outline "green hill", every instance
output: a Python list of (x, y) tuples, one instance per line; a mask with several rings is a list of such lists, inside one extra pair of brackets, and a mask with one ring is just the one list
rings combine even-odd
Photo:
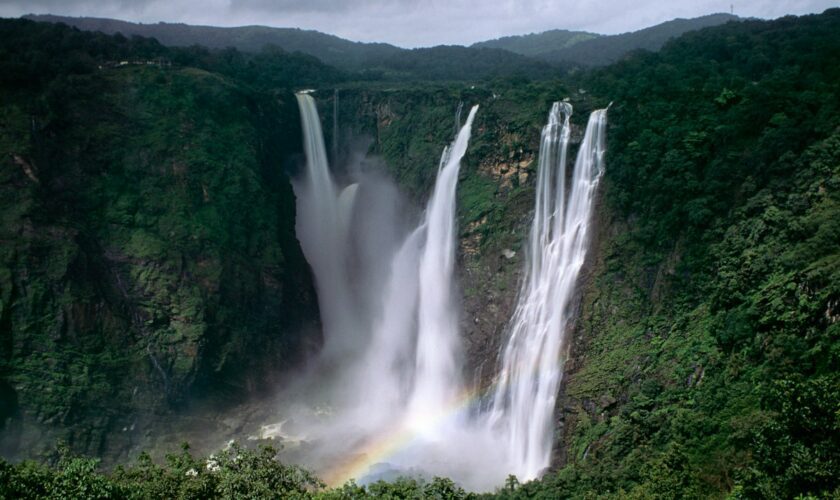
[(519, 36), (512, 36), (476, 43), (472, 47), (498, 48), (549, 62), (568, 65), (591, 66), (603, 66), (618, 60), (630, 52), (637, 50), (657, 51), (668, 41), (691, 31), (740, 20), (737, 16), (726, 14), (712, 14), (690, 19), (676, 19), (637, 31), (616, 35), (603, 35), (577, 31), (555, 30)]
[(328, 64), (345, 69), (357, 69), (397, 53), (402, 49), (388, 44), (354, 42), (316, 31), (293, 28), (277, 28), (262, 26), (247, 26), (230, 28), (169, 23), (143, 24), (103, 18), (52, 16), (54, 15), (30, 15), (24, 17), (39, 22), (63, 23), (87, 31), (98, 31), (107, 34), (120, 33), (127, 37), (135, 35), (157, 39), (163, 45), (181, 47), (199, 45), (213, 49), (223, 49), (232, 47), (244, 52), (258, 52), (268, 45), (276, 46), (288, 52), (299, 52), (311, 55)]
[(603, 36), (595, 33), (563, 30), (559, 29), (519, 36), (511, 36), (475, 43), (472, 47), (496, 48), (535, 58), (544, 58), (546, 54), (570, 47), (582, 42)]
[(668, 41), (691, 31), (741, 20), (736, 16), (720, 13), (689, 19), (676, 19), (637, 31), (617, 35), (603, 36), (581, 41), (575, 44), (550, 51), (542, 51), (540, 58), (550, 62), (588, 66), (603, 66), (617, 61), (630, 52), (637, 50), (657, 51)]
[[(369, 44), (353, 42), (322, 33), (297, 29), (254, 26), (229, 28), (160, 23), (156, 24), (139, 24), (109, 19), (89, 18), (75, 18), (45, 15), (24, 17), (40, 22), (61, 23), (86, 31), (154, 38), (164, 46), (187, 47), (198, 45), (216, 50), (233, 48), (244, 53), (262, 53), (269, 47), (275, 47), (289, 53), (298, 52), (312, 56), (327, 64), (356, 73), (354, 78), (368, 80), (384, 79), (395, 80), (473, 80), (497, 77), (523, 76), (542, 79), (559, 73), (545, 62), (532, 60), (520, 55), (496, 49), (474, 49), (457, 46), (446, 46), (409, 50), (385, 44)], [(271, 76), (271, 71), (261, 71), (261, 77)], [(300, 76), (300, 68), (294, 68), (292, 72)]]

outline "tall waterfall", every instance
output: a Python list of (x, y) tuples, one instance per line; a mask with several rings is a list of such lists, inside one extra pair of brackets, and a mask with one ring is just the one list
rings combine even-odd
[(343, 217), (340, 211), (339, 195), (330, 170), (321, 125), (314, 99), (309, 94), (296, 94), (303, 128), (304, 150), (306, 154), (306, 170), (302, 178), (294, 183), (298, 216), (295, 229), (302, 248), (313, 270), (324, 331), (324, 350), (331, 354), (338, 354), (346, 344), (342, 340), (340, 332), (348, 326), (346, 322), (352, 315), (352, 306), (349, 302), (350, 295), (346, 276), (344, 242), (340, 239), (347, 233), (342, 227)]
[[(474, 106), (453, 141), (442, 153), (433, 190), (422, 216), (413, 227), (405, 227), (386, 250), (363, 240), (381, 231), (381, 219), (392, 217), (388, 208), (361, 213), (371, 197), (381, 196), (382, 180), (378, 184), (364, 175), (345, 181), (348, 186), (339, 190), (329, 168), (314, 98), (306, 94), (299, 94), (307, 161), (306, 170), (294, 184), (298, 202), (298, 237), (315, 276), (325, 340), (320, 363), (334, 377), (318, 380), (319, 392), (330, 386), (337, 395), (329, 403), (337, 419), (295, 431), (333, 446), (323, 454), (335, 455), (338, 448), (347, 447), (345, 455), (352, 456), (369, 443), (393, 433), (417, 436), (417, 443), (435, 441), (439, 436), (443, 422), (462, 392), (458, 306), (454, 283), (456, 252), (456, 188), (462, 158), (466, 152), (478, 106)], [(405, 454), (392, 458), (392, 465), (409, 469), (423, 461), (438, 459), (424, 444)], [(370, 269), (388, 269), (382, 282), (371, 286)]]
[[(388, 181), (361, 173), (345, 173), (341, 189), (330, 172), (315, 102), (309, 95), (299, 94), (307, 160), (305, 174), (294, 182), (298, 203), (297, 235), (314, 273), (325, 338), (320, 364), (331, 374), (316, 380), (304, 394), (327, 393), (328, 416), (304, 413), (301, 424), (286, 427), (313, 442), (311, 464), (332, 483), (354, 478), (363, 481), (402, 473), (449, 476), (471, 489), (493, 489), (511, 472), (521, 479), (535, 479), (549, 464), (553, 438), (553, 412), (568, 348), (565, 334), (571, 317), (572, 298), (590, 238), (594, 194), (602, 174), (607, 110), (592, 112), (570, 179), (566, 171), (572, 109), (567, 103), (554, 103), (541, 136), (534, 219), (529, 235), (524, 276), (515, 310), (508, 326), (509, 340), (500, 358), (500, 370), (489, 406), (475, 412), (482, 390), (464, 390), (460, 362), (459, 300), (455, 291), (456, 235), (456, 190), (461, 160), (466, 152), (478, 106), (473, 106), (451, 145), (442, 154), (433, 191), (421, 216), (413, 225), (398, 217), (385, 191), (397, 191)], [(309, 405), (323, 404), (317, 397)]]
[(572, 111), (569, 103), (553, 103), (548, 122), (542, 131), (536, 191), (535, 213), (529, 237), (525, 273), (514, 314), (509, 324), (509, 339), (505, 348), (490, 421), (504, 429), (509, 458), (520, 479), (534, 479), (548, 466), (553, 442), (553, 412), (568, 350), (566, 330), (571, 318), (571, 301), (586, 254), (590, 233), (594, 194), (602, 174), (607, 110), (598, 110), (592, 113), (575, 164), (570, 187), (566, 187), (566, 158), (570, 134), (569, 121)]
[(426, 209), (423, 225), (426, 232), (426, 240), (419, 261), (418, 328), (415, 377), (416, 381), (409, 409), (410, 414), (414, 416), (415, 424), (425, 425), (430, 416), (444, 412), (461, 387), (460, 369), (456, 364), (459, 346), (458, 314), (453, 291), (456, 250), (456, 189), (461, 160), (467, 148), (475, 115), (478, 109), (477, 105), (472, 107), (465, 124), (450, 147), (445, 149), (441, 158), (434, 190)]

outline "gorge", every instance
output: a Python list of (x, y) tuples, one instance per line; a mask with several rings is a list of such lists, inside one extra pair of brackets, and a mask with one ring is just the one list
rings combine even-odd
[[(605, 142), (606, 110), (593, 111), (566, 190), (566, 163), (572, 106), (555, 101), (543, 131), (539, 154), (536, 207), (529, 243), (525, 277), (511, 324), (501, 371), (489, 387), (466, 387), (463, 380), (475, 379), (463, 370), (461, 341), (458, 329), (459, 302), (455, 280), (456, 190), (460, 163), (467, 149), (472, 125), (479, 107), (473, 106), (451, 146), (444, 148), (432, 194), (417, 226), (403, 229), (397, 245), (378, 245), (375, 257), (364, 253), (373, 246), (359, 239), (376, 229), (364, 227), (372, 220), (381, 228), (383, 220), (358, 217), (354, 209), (362, 196), (382, 198), (361, 174), (344, 188), (338, 188), (331, 175), (316, 105), (310, 94), (297, 94), (303, 125), (307, 166), (302, 178), (295, 182), (298, 199), (298, 236), (314, 272), (325, 329), (325, 347), (318, 363), (338, 372), (346, 402), (334, 407), (326, 429), (299, 429), (295, 432), (331, 443), (329, 453), (336, 455), (336, 442), (354, 442), (345, 455), (365, 457), (361, 460), (339, 457), (343, 465), (327, 465), (325, 478), (338, 485), (350, 479), (363, 480), (376, 469), (396, 468), (391, 474), (421, 473), (430, 476), (446, 474), (472, 490), (490, 490), (501, 485), (510, 472), (525, 480), (534, 479), (550, 465), (554, 404), (567, 352), (564, 335), (571, 311), (569, 305), (586, 252), (595, 189), (602, 173)], [(381, 284), (363, 274), (377, 261), (389, 271)], [(345, 355), (356, 345), (357, 359), (336, 360), (336, 352)], [(364, 303), (374, 304), (373, 310), (365, 310)], [(460, 103), (455, 120), (460, 125)], [(342, 341), (340, 351), (331, 346)]]
[[(396, 74), (340, 71), (308, 56), (276, 50), (257, 53), (163, 46), (150, 39), (113, 36), (27, 20), (0, 20), (0, 455), (0, 496), (38, 498), (97, 491), (92, 497), (175, 498), (298, 496), (304, 498), (437, 497), (458, 498), (785, 498), (837, 492), (838, 458), (838, 205), (840, 86), (837, 8), (818, 15), (735, 22), (683, 34), (655, 52), (631, 53), (601, 68), (554, 68), (532, 61), (517, 68), (484, 66), (480, 78), (445, 49), (421, 50), (381, 65)], [(463, 48), (471, 63), (490, 64), (492, 53)]]

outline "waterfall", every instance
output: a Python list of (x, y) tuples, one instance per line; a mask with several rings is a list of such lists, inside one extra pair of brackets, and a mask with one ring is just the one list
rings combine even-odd
[(424, 426), (431, 416), (438, 415), (445, 410), (460, 389), (460, 371), (456, 363), (459, 347), (458, 317), (453, 287), (456, 250), (456, 189), (461, 160), (467, 148), (475, 115), (478, 109), (477, 105), (472, 107), (466, 121), (451, 146), (445, 149), (441, 158), (434, 190), (427, 206), (423, 223), (426, 233), (426, 240), (419, 259), (418, 328), (415, 376), (416, 381), (409, 410), (416, 423)]
[(289, 429), (322, 444), (312, 449), (312, 464), (337, 483), (354, 477), (363, 482), (382, 477), (386, 472), (452, 476), (466, 487), (485, 490), (499, 485), (510, 472), (525, 480), (536, 478), (549, 464), (553, 439), (553, 412), (568, 349), (565, 333), (570, 323), (572, 298), (590, 238), (594, 194), (602, 174), (605, 143), (606, 109), (592, 112), (570, 177), (566, 171), (572, 109), (567, 103), (554, 103), (541, 136), (534, 217), (528, 240), (524, 274), (515, 311), (508, 325), (509, 339), (500, 357), (500, 371), (488, 407), (479, 411), (472, 405), (482, 391), (466, 391), (462, 380), (458, 298), (454, 286), (457, 242), (456, 191), (461, 161), (466, 152), (478, 106), (473, 106), (451, 145), (443, 149), (433, 190), (421, 217), (412, 224), (395, 215), (385, 191), (395, 190), (389, 182), (355, 173), (339, 188), (330, 172), (315, 102), (310, 95), (299, 94), (307, 160), (305, 174), (294, 182), (298, 205), (297, 235), (314, 274), (325, 337), (320, 366), (332, 374), (315, 378), (306, 394), (324, 393), (331, 408), (328, 418), (308, 413)]
[(566, 157), (570, 134), (569, 121), (572, 109), (568, 103), (553, 103), (547, 125), (542, 129), (534, 217), (529, 237), (524, 277), (514, 313), (509, 324), (509, 339), (504, 351), (490, 418), (494, 428), (501, 428), (506, 439), (507, 453), (516, 474), (524, 480), (534, 479), (549, 465), (553, 439), (553, 412), (568, 350), (566, 330), (571, 318), (570, 304), (585, 257), (590, 233), (594, 194), (602, 174), (605, 145), (606, 109), (594, 111), (590, 116), (585, 135), (577, 156), (570, 186), (566, 187)]
[(452, 144), (443, 151), (434, 188), (421, 220), (405, 239), (391, 261), (389, 281), (384, 290), (379, 320), (374, 324), (372, 340), (365, 360), (361, 363), (365, 387), (371, 388), (376, 401), (365, 409), (368, 421), (381, 420), (380, 416), (402, 419), (416, 431), (423, 431), (425, 426), (443, 413), (461, 387), (457, 360), (460, 352), (458, 322), (453, 289), (456, 240), (455, 219), (456, 186), (461, 160), (466, 151), (474, 118), (478, 107), (474, 106)]
[[(462, 391), (457, 303), (454, 283), (456, 252), (456, 189), (461, 161), (466, 152), (478, 106), (474, 106), (451, 144), (443, 149), (433, 190), (421, 218), (411, 227), (406, 227), (394, 244), (373, 255), (366, 238), (381, 230), (381, 221), (371, 215), (394, 218), (387, 210), (365, 210), (365, 204), (382, 193), (382, 178), (378, 184), (363, 176), (353, 179), (341, 190), (330, 172), (314, 98), (304, 93), (297, 96), (301, 112), (307, 161), (304, 173), (294, 183), (298, 204), (297, 234), (314, 274), (326, 344), (320, 355), (320, 365), (333, 375), (317, 379), (317, 390), (340, 394), (331, 401), (337, 419), (324, 425), (316, 424), (301, 431), (339, 448), (346, 445), (350, 456), (355, 443), (363, 443), (394, 431), (407, 432), (430, 441), (438, 437), (440, 421)], [(400, 465), (408, 467), (435, 455), (425, 449), (417, 454), (406, 454)], [(389, 270), (377, 286), (369, 285), (370, 269), (384, 266)], [(361, 304), (372, 304), (367, 310)]]
[(357, 321), (347, 271), (349, 222), (355, 198), (355, 189), (352, 185), (340, 193), (330, 172), (322, 131), (315, 101), (310, 95), (300, 92), (297, 96), (304, 135), (304, 151), (307, 159), (305, 174), (293, 183), (297, 200), (297, 211), (296, 232), (302, 248), (313, 271), (323, 326), (325, 356), (342, 355), (345, 350), (352, 347), (352, 336), (345, 333), (356, 328)]
[(456, 111), (455, 115), (454, 130), (454, 134), (456, 137), (461, 127), (461, 116), (463, 108), (463, 101), (459, 101)]

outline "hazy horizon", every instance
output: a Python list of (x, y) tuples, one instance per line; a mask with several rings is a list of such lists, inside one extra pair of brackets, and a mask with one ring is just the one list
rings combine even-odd
[(278, 0), (176, 0), (109, 0), (102, 2), (87, 0), (0, 0), (0, 17), (18, 17), (28, 14), (49, 14), (63, 16), (109, 18), (151, 24), (159, 22), (228, 27), (253, 25), (314, 30), (361, 42), (382, 42), (408, 48), (441, 45), (465, 45), (506, 36), (523, 35), (557, 29), (584, 31), (608, 35), (638, 30), (678, 18), (693, 18), (716, 13), (733, 13), (738, 16), (767, 19), (791, 15), (817, 13), (838, 5), (830, 0), (744, 0), (738, 3), (727, 0), (679, 0), (671, 2), (665, 7), (653, 0), (605, 0), (601, 2), (581, 1), (576, 3), (546, 0), (509, 0), (493, 3), (476, 0), (427, 1), (405, 0)]

